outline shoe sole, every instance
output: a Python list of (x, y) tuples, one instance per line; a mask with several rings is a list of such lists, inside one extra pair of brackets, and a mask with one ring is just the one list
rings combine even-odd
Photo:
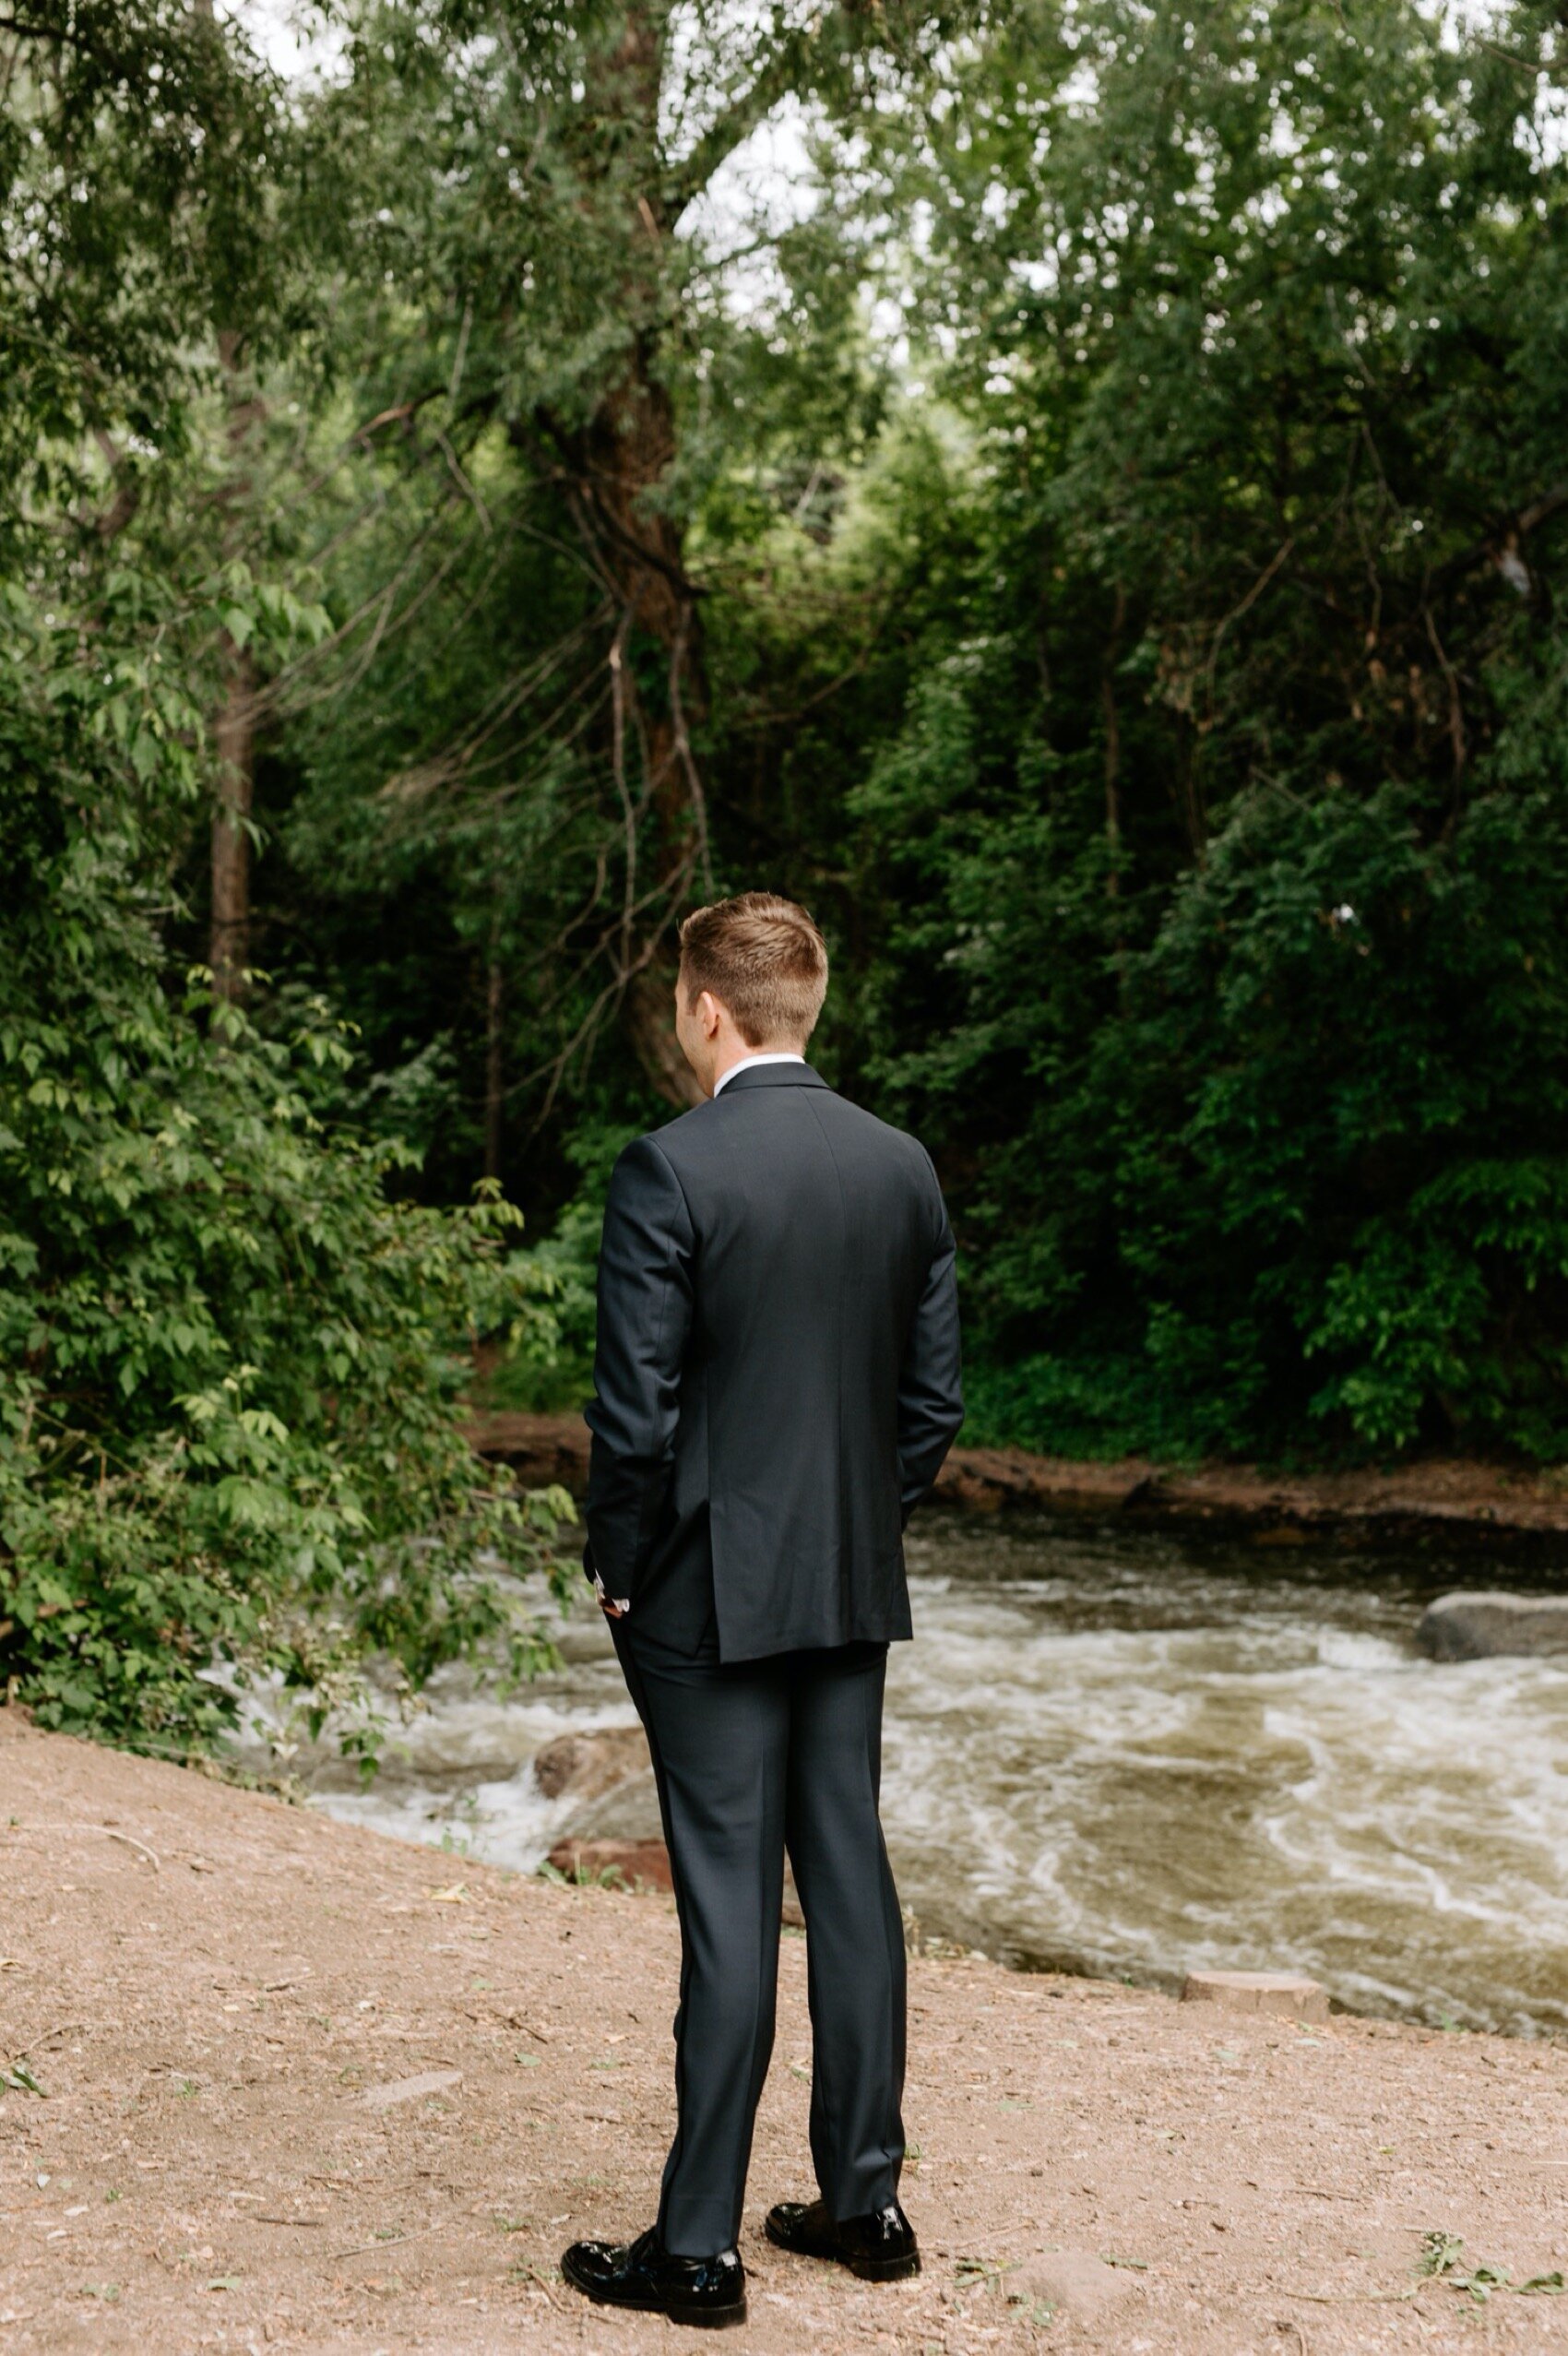
[(592, 2303), (624, 2313), (661, 2314), (681, 2326), (699, 2328), (724, 2328), (743, 2325), (747, 2319), (747, 2304), (744, 2299), (733, 2304), (719, 2308), (684, 2302), (646, 2302), (620, 2299), (583, 2281), (571, 2269), (563, 2267), (563, 2279)]
[(887, 2259), (856, 2258), (830, 2248), (797, 2243), (781, 2237), (767, 2221), (765, 2225), (766, 2238), (775, 2246), (791, 2255), (805, 2256), (843, 2267), (859, 2279), (873, 2282), (887, 2283), (913, 2278), (921, 2271), (919, 2251), (903, 2257)]
[(614, 2312), (662, 2315), (674, 2324), (686, 2327), (720, 2329), (743, 2325), (747, 2319), (746, 2302), (718, 2309), (676, 2303), (669, 2304), (621, 2300), (585, 2290), (583, 2285), (566, 2277), (569, 2283), (591, 2302)]
[(916, 2253), (905, 2258), (884, 2260), (840, 2259), (857, 2278), (873, 2282), (894, 2282), (917, 2276), (921, 2271), (920, 2255)]

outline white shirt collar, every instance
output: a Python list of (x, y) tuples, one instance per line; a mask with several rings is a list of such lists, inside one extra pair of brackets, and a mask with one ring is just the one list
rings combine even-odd
[(755, 1066), (790, 1064), (804, 1065), (806, 1058), (797, 1051), (753, 1053), (729, 1067), (715, 1084), (713, 1094), (715, 1100), (727, 1085), (738, 1073)]

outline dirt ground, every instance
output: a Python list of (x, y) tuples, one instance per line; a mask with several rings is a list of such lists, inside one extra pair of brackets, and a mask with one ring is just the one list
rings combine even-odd
[[(0, 1708), (0, 2064), (23, 2080), (0, 2096), (0, 2351), (398, 2350), (654, 2351), (694, 2343), (668, 2324), (594, 2311), (561, 2284), (556, 2260), (575, 2235), (633, 2232), (650, 2219), (669, 2124), (677, 1932), (668, 1899), (527, 1881), (380, 1838), (188, 1773), (41, 1733)], [(1568, 2267), (1568, 2050), (1339, 2018), (1319, 2029), (1228, 2015), (1111, 1984), (1012, 1974), (982, 1960), (914, 1960), (906, 2196), (927, 2261), (918, 2281), (879, 2290), (768, 2249), (759, 2225), (770, 2200), (809, 2193), (803, 1943), (785, 1937), (777, 2053), (760, 2120), (742, 2250), (751, 2276), (751, 2322), (720, 2343), (732, 2350), (1107, 2351), (1107, 2356), (1333, 2356), (1339, 2350), (1568, 2350), (1568, 2297), (1455, 2284), (1482, 2262), (1520, 2280)], [(1446, 2279), (1417, 2277), (1424, 2235), (1463, 2237)]]

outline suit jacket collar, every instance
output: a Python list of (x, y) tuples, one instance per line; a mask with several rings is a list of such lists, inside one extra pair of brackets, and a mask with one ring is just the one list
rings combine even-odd
[(802, 1063), (788, 1063), (747, 1065), (733, 1072), (716, 1101), (724, 1101), (738, 1091), (760, 1087), (809, 1087), (826, 1089), (828, 1085), (810, 1065)]

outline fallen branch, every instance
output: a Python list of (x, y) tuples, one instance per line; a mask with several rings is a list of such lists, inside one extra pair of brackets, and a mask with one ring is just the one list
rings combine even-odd
[(526, 2269), (527, 2276), (538, 2284), (552, 2307), (559, 2312), (559, 2306), (549, 2282), (537, 2266), (530, 2263)]
[(434, 2229), (417, 2229), (413, 2232), (397, 2234), (327, 2255), (330, 2262), (354, 2255), (388, 2248), (422, 2236)]
[(1428, 2285), (1423, 2281), (1403, 2291), (1357, 2293), (1314, 2293), (1302, 2291), (1284, 2291), (1282, 2296), (1320, 2303), (1401, 2302), (1416, 2299)]
[(13, 1837), (19, 1834), (97, 1833), (135, 1850), (150, 1862), (155, 1872), (160, 1872), (160, 1862), (155, 1851), (138, 1839), (110, 1826), (87, 1824), (54, 1823), (38, 1826), (14, 1826), (9, 1828)]

